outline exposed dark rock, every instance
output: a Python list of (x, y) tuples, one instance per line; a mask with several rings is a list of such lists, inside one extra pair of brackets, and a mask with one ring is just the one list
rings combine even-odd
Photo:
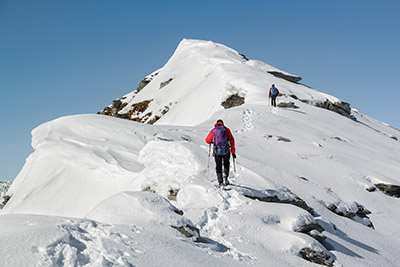
[(139, 87), (137, 88), (137, 92), (140, 92), (147, 84), (151, 82), (151, 80), (146, 78), (145, 78), (139, 83)]
[(249, 60), (244, 54), (240, 53), (239, 54), (240, 56), (247, 61)]
[(185, 235), (186, 237), (190, 238), (194, 237), (195, 238), (195, 242), (199, 242), (200, 238), (200, 233), (199, 229), (195, 227), (190, 225), (185, 225), (187, 226), (176, 227), (178, 226), (170, 226), (173, 228), (177, 230), (181, 233)]
[(358, 222), (362, 221), (364, 219), (366, 220), (362, 223), (369, 227), (374, 229), (374, 227), (372, 223), (367, 215), (371, 214), (371, 212), (363, 206), (360, 204), (356, 203), (357, 207), (358, 208), (356, 212), (348, 210), (344, 212), (338, 210), (337, 206), (333, 204), (330, 204), (327, 208), (331, 211), (340, 216), (348, 218), (354, 220)]
[(298, 97), (296, 95), (292, 94), (288, 95), (294, 99), (298, 100)]
[(117, 99), (119, 100), (116, 100), (112, 101), (112, 109), (118, 109), (121, 105), (122, 101), (121, 103), (121, 100)]
[[(99, 114), (111, 116), (112, 116), (124, 119), (130, 119), (130, 115), (129, 113), (125, 113), (121, 114), (119, 113), (123, 108), (127, 106), (128, 103), (121, 101), (127, 98), (126, 97), (122, 97), (122, 98), (112, 101), (112, 105), (106, 107), (101, 111), (96, 113)], [(133, 97), (138, 93), (148, 84), (149, 84), (158, 73), (159, 72), (157, 72), (143, 79), (139, 84), (139, 86), (133, 94)]]
[(285, 137), (279, 136), (277, 136), (277, 141), (290, 142), (291, 142), (291, 140)]
[(294, 199), (281, 199), (277, 196), (267, 196), (251, 195), (247, 193), (242, 194), (248, 198), (255, 200), (258, 200), (264, 202), (281, 203), (294, 205), (303, 209), (307, 211), (311, 214), (313, 215), (315, 214), (313, 209), (307, 205), (305, 201), (300, 198), (289, 190), (288, 190), (294, 197)]
[(182, 135), (181, 138), (182, 139), (187, 142), (191, 142), (193, 140), (189, 137), (191, 136), (186, 135)]
[(302, 78), (298, 76), (291, 75), (282, 73), (277, 71), (269, 71), (267, 72), (275, 76), (276, 77), (284, 79), (291, 82), (295, 83), (299, 82)]
[(318, 241), (319, 242), (321, 243), (326, 240), (326, 236), (322, 235), (322, 234), (315, 230), (311, 231), (308, 233), (307, 234)]
[(315, 251), (310, 248), (303, 248), (299, 253), (303, 258), (304, 259), (314, 263), (331, 267), (333, 266), (333, 264), (330, 260), (329, 262), (330, 256), (326, 254), (323, 252), (319, 252)]
[(398, 138), (395, 136), (391, 136), (389, 137), (395, 140), (398, 141)]
[(173, 211), (179, 215), (183, 215), (185, 213), (181, 210), (178, 209)]
[(177, 195), (179, 191), (179, 189), (170, 189), (169, 192), (168, 199), (174, 201), (178, 200), (177, 199)]
[(12, 197), (8, 195), (4, 195), (3, 198), (3, 203), (2, 201), (3, 207), (8, 203), (8, 202), (11, 198)]
[(129, 119), (134, 121), (141, 122), (145, 122), (151, 115), (151, 113), (148, 113), (145, 115), (142, 114), (145, 112), (149, 105), (152, 100), (144, 100), (146, 101), (139, 102), (132, 105), (130, 110), (129, 113)]
[(244, 97), (240, 97), (237, 93), (233, 95), (232, 95), (229, 97), (224, 101), (220, 104), (226, 109), (231, 108), (236, 106), (240, 106), (240, 105), (244, 104), (245, 99)]
[(100, 112), (97, 113), (100, 114), (111, 116), (119, 117), (121, 116), (117, 113), (120, 111), (127, 105), (127, 103), (123, 103), (120, 99), (112, 101), (112, 105), (105, 108)]
[(366, 189), (368, 192), (372, 192), (376, 191), (376, 187), (370, 187)]
[(308, 222), (307, 224), (300, 227), (299, 229), (295, 230), (297, 232), (306, 234), (312, 237), (321, 243), (326, 239), (326, 236), (322, 235), (321, 233), (325, 230), (320, 224), (312, 222)]
[(153, 124), (158, 121), (158, 120), (162, 117), (157, 115), (155, 116), (154, 117), (154, 118), (148, 122), (147, 123), (152, 125)]
[(332, 138), (342, 142), (346, 142), (348, 141), (344, 140), (341, 138), (337, 136), (333, 137)]
[(347, 116), (346, 117), (350, 116), (351, 112), (351, 108), (349, 103), (345, 102), (336, 102), (334, 103), (327, 99), (326, 100), (324, 103), (319, 103), (315, 104), (315, 106), (333, 111), (343, 116)]
[(173, 79), (174, 78), (172, 78), (168, 79), (168, 80), (161, 83), (160, 84), (160, 89), (161, 89), (170, 83)]
[(301, 102), (309, 104), (309, 103), (311, 101), (307, 100), (300, 99)]
[(128, 113), (123, 113), (125, 114), (116, 114), (115, 117), (123, 119), (129, 119), (130, 117)]
[(375, 184), (375, 185), (379, 190), (387, 195), (398, 198), (400, 197), (400, 186), (396, 185), (387, 184), (381, 183), (377, 183), (379, 184)]
[(277, 106), (281, 108), (298, 108), (298, 106), (296, 106), (294, 102), (280, 102)]
[(139, 84), (138, 89), (137, 87), (136, 93), (140, 92), (140, 91), (152, 81), (154, 77), (158, 75), (158, 73), (159, 72), (155, 73), (148, 77), (143, 78)]
[(311, 232), (313, 230), (317, 230), (319, 232), (323, 232), (325, 230), (320, 224), (312, 222), (308, 222), (307, 224), (302, 226), (296, 230), (296, 232), (305, 233)]
[(154, 193), (156, 193), (156, 191), (149, 186), (145, 188), (142, 190), (142, 191)]

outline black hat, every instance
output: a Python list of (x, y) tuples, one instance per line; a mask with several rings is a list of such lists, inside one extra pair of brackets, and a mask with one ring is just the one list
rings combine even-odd
[(220, 119), (216, 121), (218, 122), (216, 123), (220, 123), (224, 124), (222, 119)]

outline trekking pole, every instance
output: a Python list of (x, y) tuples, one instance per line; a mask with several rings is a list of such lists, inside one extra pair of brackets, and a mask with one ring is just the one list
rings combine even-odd
[(234, 174), (235, 178), (235, 183), (238, 184), (237, 178), (236, 167), (236, 162), (234, 156), (233, 158), (233, 164), (234, 170), (235, 176)]
[(207, 172), (207, 179), (208, 181), (209, 173), (210, 160), (211, 148), (211, 142), (209, 145), (208, 157)]

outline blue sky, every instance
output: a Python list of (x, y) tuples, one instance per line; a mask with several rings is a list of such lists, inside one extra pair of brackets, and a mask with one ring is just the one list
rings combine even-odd
[(2, 104), (0, 119), (0, 180), (14, 180), (31, 151), (31, 130), (43, 123), (65, 115), (97, 112), (121, 96), (135, 89), (142, 78), (165, 64), (182, 38), (210, 40), (224, 44), (244, 54), (249, 58), (261, 60), (276, 67), (303, 77), (302, 82), (320, 91), (328, 93), (351, 103), (351, 107), (400, 129), (400, 107), (397, 103), (400, 96), (397, 78), (400, 59), (400, 21), (398, 1), (322, 1), (318, 0), (258, 1), (195, 1), (73, 0), (65, 1), (43, 0), (0, 0), (0, 92)]

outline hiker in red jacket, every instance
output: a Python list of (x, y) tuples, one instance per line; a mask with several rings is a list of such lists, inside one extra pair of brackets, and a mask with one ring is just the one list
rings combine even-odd
[[(229, 185), (228, 176), (229, 176), (230, 158), (231, 152), (234, 159), (236, 158), (235, 149), (235, 144), (233, 136), (229, 128), (225, 127), (222, 120), (218, 120), (206, 138), (205, 141), (209, 144), (214, 143), (213, 154), (215, 158), (216, 166), (216, 172), (218, 180), (219, 186)], [(224, 168), (224, 176), (223, 178), (222, 171), (222, 165)]]
[(279, 91), (275, 86), (273, 83), (272, 86), (269, 91), (269, 98), (271, 98), (271, 105), (275, 107), (276, 107), (276, 99), (279, 93)]

